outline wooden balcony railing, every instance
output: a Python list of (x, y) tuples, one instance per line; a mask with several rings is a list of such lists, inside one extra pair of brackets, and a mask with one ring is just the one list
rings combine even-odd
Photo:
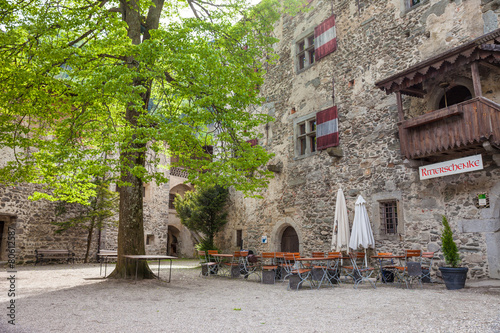
[(445, 154), (475, 148), (488, 139), (492, 145), (500, 146), (500, 105), (481, 96), (470, 100), (428, 113), (424, 115), (404, 121), (399, 124), (402, 155), (409, 159), (416, 159)]

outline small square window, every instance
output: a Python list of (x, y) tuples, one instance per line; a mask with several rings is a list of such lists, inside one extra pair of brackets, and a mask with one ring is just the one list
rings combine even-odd
[(148, 234), (146, 238), (146, 245), (154, 245), (154, 235), (152, 234)]
[(392, 235), (397, 234), (398, 224), (398, 209), (396, 200), (380, 202), (380, 215), (382, 232), (387, 235)]

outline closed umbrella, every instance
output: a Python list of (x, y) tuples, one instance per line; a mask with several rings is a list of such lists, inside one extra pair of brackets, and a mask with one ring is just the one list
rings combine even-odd
[(344, 250), (349, 254), (349, 248), (348, 244), (350, 236), (348, 217), (346, 203), (342, 188), (338, 188), (335, 211), (335, 216), (333, 228), (333, 234), (331, 246), (331, 249), (338, 252)]
[[(366, 208), (366, 202), (360, 194), (355, 204), (355, 213), (353, 225), (350, 239), (349, 243), (349, 247), (354, 250), (358, 249), (360, 247), (366, 249), (370, 247), (375, 248), (375, 243), (371, 227)], [(366, 253), (365, 255), (365, 262), (366, 260)]]

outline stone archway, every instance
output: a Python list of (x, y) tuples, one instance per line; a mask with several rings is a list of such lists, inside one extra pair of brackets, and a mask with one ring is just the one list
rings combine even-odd
[[(286, 217), (278, 222), (273, 228), (269, 241), (270, 245), (270, 250), (278, 252), (301, 252), (302, 248), (301, 240), (303, 239), (300, 229), (293, 219), (289, 217)], [(283, 236), (288, 237), (297, 237), (295, 242), (298, 246), (296, 251), (282, 251), (282, 246)], [(289, 240), (292, 241), (292, 239)]]
[(168, 226), (167, 247), (167, 255), (174, 256), (179, 256), (180, 254), (180, 231), (175, 227), (170, 225)]

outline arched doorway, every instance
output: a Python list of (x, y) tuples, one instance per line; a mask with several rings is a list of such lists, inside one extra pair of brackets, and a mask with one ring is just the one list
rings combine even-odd
[(172, 226), (168, 226), (167, 248), (167, 255), (174, 256), (178, 256), (179, 254), (179, 242), (180, 232), (176, 227)]
[(281, 239), (281, 252), (299, 252), (299, 241), (298, 236), (294, 228), (290, 226), (288, 226), (283, 232)]
[(472, 99), (472, 95), (470, 91), (466, 86), (458, 85), (451, 88), (445, 92), (440, 100), (439, 105), (439, 109), (440, 109)]

